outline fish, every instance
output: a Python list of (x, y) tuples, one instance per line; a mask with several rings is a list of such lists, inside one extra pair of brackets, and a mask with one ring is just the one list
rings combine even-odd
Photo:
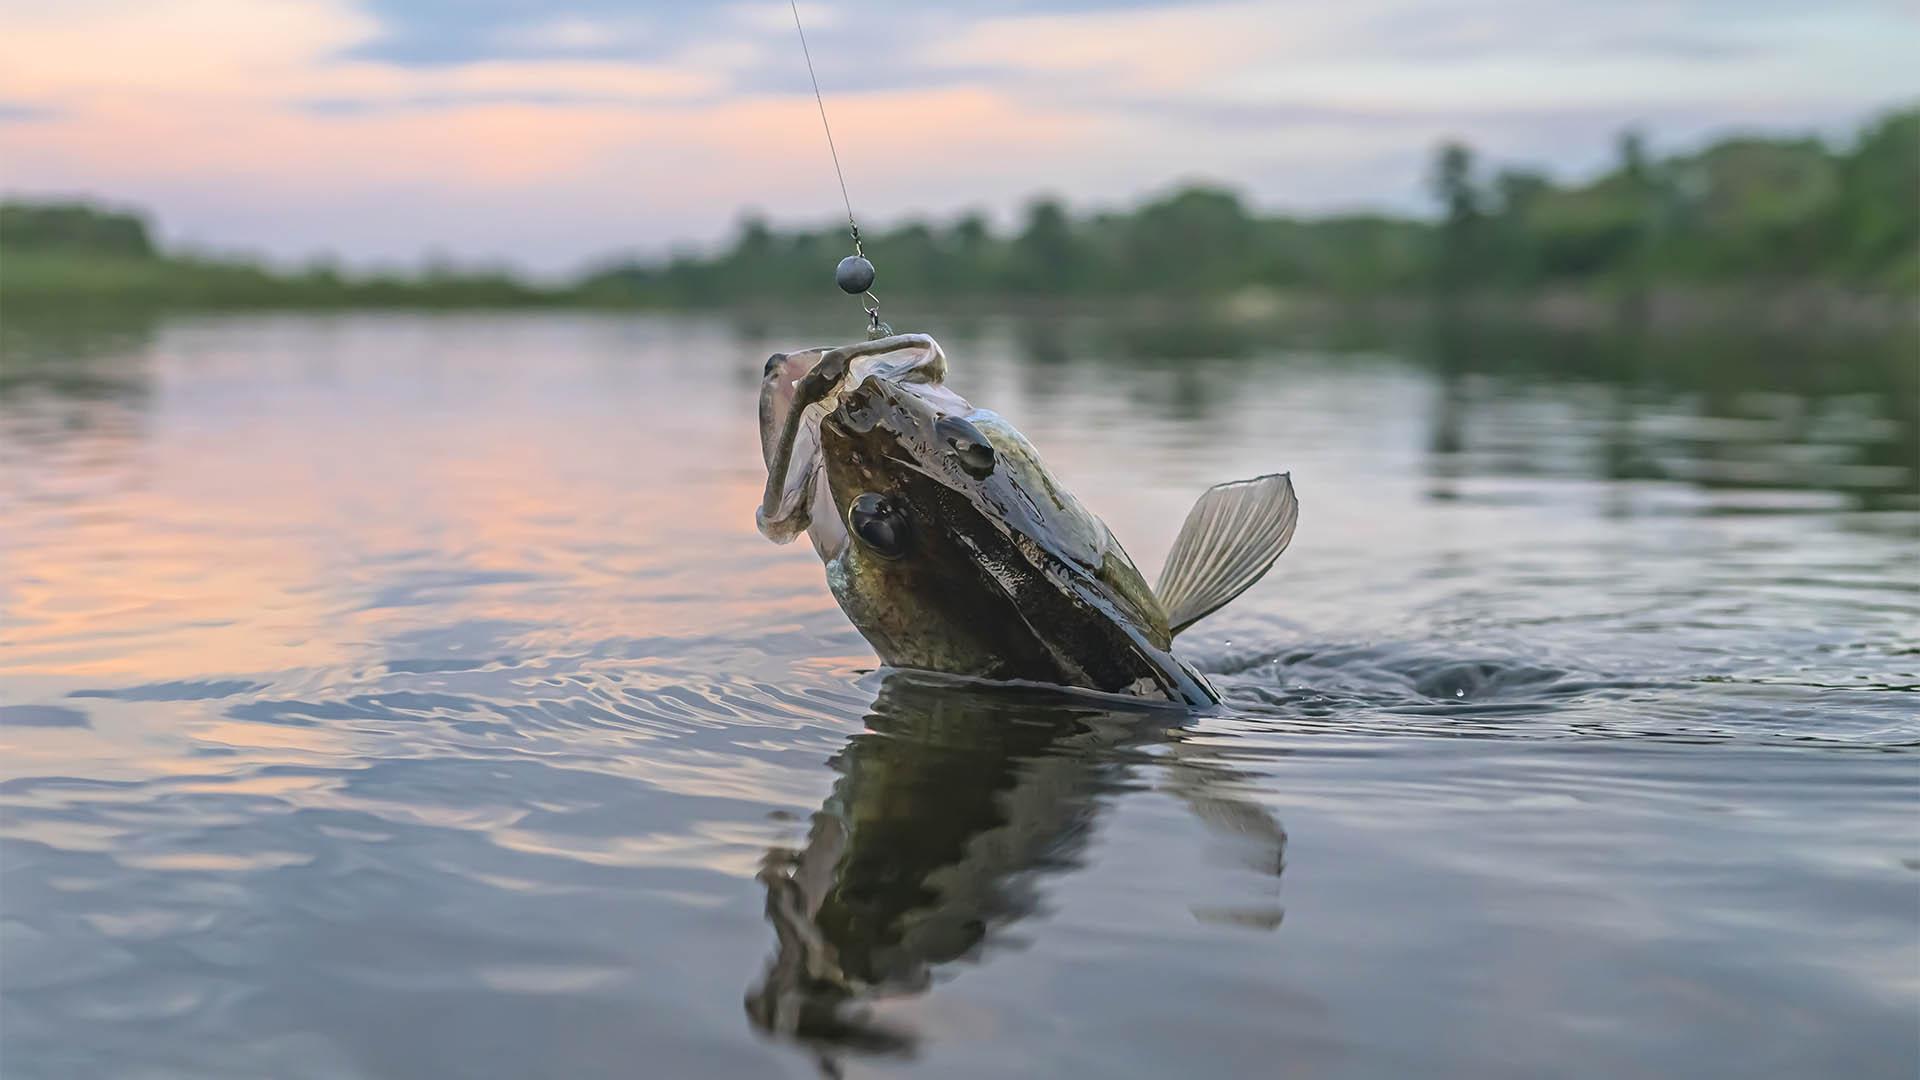
[(845, 614), (886, 665), (986, 680), (1048, 684), (1193, 706), (1217, 705), (1221, 697), (1202, 673), (1173, 652), (1173, 638), (1259, 581), (1291, 542), (1299, 510), (1290, 474), (1276, 473), (1208, 488), (1188, 513), (1156, 585), (1151, 588), (1110, 529), (1057, 480), (1029, 441), (1004, 417), (974, 406), (947, 385), (947, 355), (931, 336), (907, 332), (849, 345), (773, 354), (765, 363), (759, 401), (760, 437), (767, 478), (755, 524), (767, 539), (786, 544), (805, 532), (825, 567), (828, 586)]

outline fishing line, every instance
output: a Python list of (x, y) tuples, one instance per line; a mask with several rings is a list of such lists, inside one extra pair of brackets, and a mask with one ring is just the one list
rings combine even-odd
[(809, 75), (816, 98), (816, 102), (848, 217), (850, 229), (858, 252), (859, 236), (846, 183), (833, 138), (823, 98), (811, 60), (810, 53), (797, 7), (797, 0), (790, 0), (790, 5)]
[(838, 155), (817, 77), (811, 58), (796, 0), (789, 0), (796, 28), (825, 135), (848, 217), (850, 234), (854, 245), (854, 254), (841, 260), (836, 269), (836, 281), (840, 288), (851, 295), (865, 295), (864, 307), (869, 317), (869, 338), (875, 338), (891, 334), (891, 328), (879, 319), (879, 298), (870, 290), (875, 278), (874, 266), (865, 256), (842, 167)]

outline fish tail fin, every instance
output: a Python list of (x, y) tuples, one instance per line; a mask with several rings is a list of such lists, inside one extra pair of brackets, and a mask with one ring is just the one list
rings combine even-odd
[(1289, 474), (1272, 474), (1249, 480), (1220, 484), (1207, 490), (1189, 512), (1165, 564), (1156, 592), (1167, 614), (1170, 632), (1175, 635), (1232, 600), (1264, 575), (1290, 542), (1296, 525), (1298, 506)]

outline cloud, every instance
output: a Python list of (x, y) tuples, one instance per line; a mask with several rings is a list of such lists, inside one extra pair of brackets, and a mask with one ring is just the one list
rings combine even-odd
[(36, 705), (10, 705), (0, 707), (0, 726), (33, 727), (76, 727), (83, 728), (91, 726), (87, 714), (80, 710), (58, 706)]
[(0, 101), (0, 124), (11, 123), (27, 123), (54, 119), (62, 115), (62, 111), (56, 108), (27, 102)]
[(637, 43), (648, 38), (649, 24), (633, 20), (598, 21), (568, 15), (525, 26), (506, 27), (492, 35), (498, 47), (505, 50), (523, 47), (569, 54), (606, 49), (628, 42)]
[(468, 109), (492, 106), (526, 106), (565, 110), (583, 107), (607, 107), (639, 104), (646, 99), (568, 92), (540, 92), (469, 91), (394, 94), (354, 97), (324, 97), (296, 100), (288, 103), (290, 110), (315, 116), (348, 118), (383, 113)]
[(5, 6), (6, 33), (0, 36), (0, 67), (9, 96), (82, 104), (152, 93), (172, 97), (201, 94), (244, 103), (254, 78), (264, 78), (267, 88), (309, 71), (316, 58), (374, 35), (377, 25), (338, 0), (284, 0), (268, 5), (239, 0), (144, 0), (138, 3), (68, 0), (58, 4), (14, 2)]
[[(411, 66), (440, 66), (507, 57), (556, 59), (579, 57), (657, 62), (683, 53), (693, 46), (727, 40), (795, 47), (789, 6), (776, 0), (694, 5), (670, 0), (566, 0), (558, 4), (533, 0), (371, 0), (365, 10), (380, 26), (379, 32), (352, 47), (353, 56)], [(881, 0), (814, 1), (798, 5), (809, 35), (836, 55), (864, 57), (879, 66), (920, 40), (936, 39), (975, 19), (1018, 14), (1094, 15), (1143, 9), (1174, 9), (1189, 6), (1181, 0), (977, 0), (963, 4), (899, 4)]]

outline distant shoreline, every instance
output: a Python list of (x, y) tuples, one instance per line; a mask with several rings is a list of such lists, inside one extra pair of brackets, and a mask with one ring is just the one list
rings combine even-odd
[[(1733, 327), (1782, 333), (1890, 333), (1920, 328), (1920, 306), (1911, 295), (1814, 281), (1701, 285), (1659, 285), (1635, 292), (1600, 286), (1478, 290), (1451, 294), (1399, 291), (1353, 293), (1327, 290), (1246, 288), (1219, 295), (1175, 298), (1153, 295), (1113, 295), (1039, 298), (1010, 295), (901, 296), (889, 302), (889, 311), (975, 315), (1045, 315), (1209, 322), (1238, 327), (1359, 318), (1405, 323), (1452, 318), (1472, 322), (1509, 322), (1552, 330), (1597, 332), (1632, 326), (1655, 332)], [(563, 289), (517, 291), (511, 294), (439, 295), (402, 288), (347, 290), (323, 296), (303, 295), (300, 290), (264, 290), (246, 295), (157, 295), (137, 291), (0, 289), (0, 319), (104, 311), (134, 311), (153, 315), (198, 314), (406, 312), (433, 313), (572, 311), (614, 315), (625, 313), (748, 315), (769, 320), (796, 318), (806, 322), (846, 307), (850, 321), (860, 315), (846, 296), (824, 292), (817, 299), (756, 299), (726, 304), (673, 304), (610, 300)]]
[[(1776, 282), (1704, 285), (1660, 284), (1636, 291), (1597, 287), (1545, 287), (1526, 291), (1482, 290), (1458, 295), (1406, 294), (1337, 298), (1347, 308), (1368, 308), (1404, 319), (1458, 316), (1478, 321), (1511, 321), (1570, 331), (1599, 331), (1633, 324), (1655, 331), (1732, 326), (1783, 332), (1830, 330), (1884, 332), (1920, 326), (1920, 307), (1910, 295), (1816, 282)], [(1230, 316), (1247, 319), (1283, 317), (1290, 305), (1314, 301), (1311, 297), (1262, 296), (1250, 294), (1227, 299), (1225, 309)]]
[[(1119, 318), (1203, 313), (1207, 318), (1248, 323), (1334, 309), (1402, 317), (1434, 312), (1574, 328), (1734, 325), (1788, 331), (1833, 327), (1887, 330), (1915, 325), (1920, 310), (1920, 107), (1910, 106), (1868, 118), (1851, 138), (1732, 136), (1690, 151), (1655, 156), (1635, 131), (1621, 132), (1612, 166), (1580, 182), (1517, 167), (1491, 168), (1462, 143), (1437, 146), (1428, 179), (1439, 213), (1430, 218), (1370, 212), (1305, 218), (1259, 209), (1232, 190), (1199, 182), (1168, 191), (1123, 211), (1073, 211), (1055, 197), (1035, 198), (1017, 229), (997, 229), (979, 212), (944, 222), (910, 221), (864, 234), (887, 307), (1086, 311)], [(354, 272), (323, 259), (294, 270), (164, 249), (142, 212), (85, 200), (0, 201), (0, 312), (36, 306), (131, 305), (190, 310), (503, 309), (542, 307), (606, 310), (799, 310), (853, 302), (831, 286), (832, 269), (850, 247), (845, 227), (782, 229), (749, 214), (725, 250), (604, 262), (561, 284), (532, 283), (508, 269), (435, 264), (407, 273)]]

